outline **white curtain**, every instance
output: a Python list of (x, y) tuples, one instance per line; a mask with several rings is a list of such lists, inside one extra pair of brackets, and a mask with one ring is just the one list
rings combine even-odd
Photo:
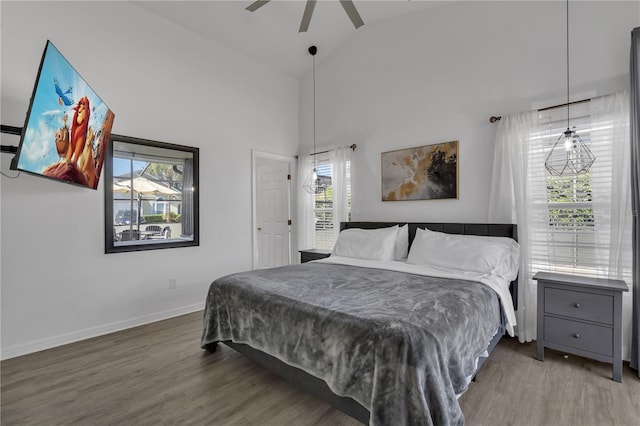
[(632, 210), (637, 213), (633, 216), (632, 225), (632, 245), (633, 297), (632, 332), (631, 367), (637, 370), (640, 378), (640, 221), (638, 212), (640, 212), (640, 27), (635, 27), (631, 34), (630, 71), (630, 125), (631, 177), (630, 182), (631, 188)]
[[(632, 217), (630, 182), (630, 130), (629, 123), (630, 111), (629, 94), (627, 91), (597, 98), (591, 101), (591, 116), (593, 125), (591, 133), (591, 148), (596, 160), (590, 170), (594, 217), (594, 221), (599, 277), (624, 280), (631, 288), (631, 239)], [(630, 335), (632, 299), (628, 292), (623, 298), (623, 359), (629, 359), (630, 351), (630, 343), (626, 337)]]
[(306, 191), (303, 186), (308, 177), (313, 173), (314, 163), (312, 155), (300, 155), (298, 158), (298, 169), (296, 189), (297, 199), (297, 226), (298, 250), (310, 249), (315, 247), (315, 232), (314, 195)]
[[(521, 342), (536, 340), (537, 283), (531, 277), (538, 271), (556, 271), (563, 254), (558, 253), (553, 238), (558, 238), (549, 226), (549, 209), (547, 191), (547, 173), (543, 165), (556, 135), (548, 135), (551, 128), (541, 122), (537, 111), (504, 116), (498, 125), (489, 212), (489, 219), (494, 222), (510, 222), (518, 224), (518, 237), (521, 247), (517, 320), (517, 333)], [(583, 132), (591, 138), (590, 146), (597, 160), (589, 171), (594, 219), (594, 256), (581, 258), (583, 273), (590, 268), (601, 277), (631, 281), (631, 232), (632, 214), (630, 193), (629, 110), (629, 93), (624, 92), (591, 100), (588, 122), (591, 124)], [(631, 298), (627, 293), (623, 299), (623, 336), (629, 336), (628, 330), (631, 325)], [(628, 360), (630, 343), (623, 337), (623, 357)]]
[[(536, 110), (502, 117), (498, 125), (494, 156), (492, 182), (490, 193), (489, 220), (496, 223), (514, 223), (518, 225), (518, 240), (521, 248), (520, 259), (520, 270), (518, 280), (518, 305), (516, 313), (518, 338), (520, 342), (530, 341), (536, 338), (536, 284), (532, 279), (534, 271), (532, 247), (534, 242), (547, 238), (548, 215), (545, 177), (544, 161), (532, 161), (531, 150), (536, 142), (540, 143), (542, 134)], [(541, 262), (540, 256), (535, 256), (537, 262)], [(539, 231), (544, 227), (544, 232)]]
[(334, 241), (337, 240), (340, 229), (340, 222), (348, 221), (349, 217), (348, 192), (348, 187), (350, 184), (350, 166), (352, 149), (349, 147), (341, 147), (330, 151), (330, 160), (332, 164), (333, 211), (333, 231)]

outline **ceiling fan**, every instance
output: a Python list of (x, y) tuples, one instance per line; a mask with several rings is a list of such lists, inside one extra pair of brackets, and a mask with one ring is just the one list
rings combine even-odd
[[(339, 0), (345, 11), (356, 29), (365, 24), (364, 23), (357, 10), (352, 0)], [(307, 32), (310, 22), (317, 0), (306, 0), (306, 3), (299, 29), (299, 32)], [(253, 12), (268, 3), (271, 0), (258, 0), (250, 4), (246, 9)]]

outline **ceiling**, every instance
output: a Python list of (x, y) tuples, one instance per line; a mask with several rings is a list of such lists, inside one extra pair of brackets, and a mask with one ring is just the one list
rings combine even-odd
[(298, 30), (305, 6), (305, 0), (274, 0), (254, 12), (244, 10), (253, 0), (218, 0), (214, 1), (131, 1), (137, 6), (228, 48), (246, 55), (297, 78), (302, 77), (312, 67), (307, 50), (310, 45), (318, 46), (317, 62), (319, 62), (358, 31), (364, 31), (378, 23), (423, 10), (443, 5), (448, 1), (414, 0), (354, 0), (355, 7), (366, 24), (356, 31), (338, 0), (319, 0), (315, 8), (308, 32), (299, 34)]

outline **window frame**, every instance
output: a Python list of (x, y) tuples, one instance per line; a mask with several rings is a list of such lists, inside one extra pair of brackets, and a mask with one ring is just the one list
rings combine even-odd
[[(313, 194), (313, 216), (314, 220), (313, 227), (313, 233), (314, 247), (321, 249), (331, 250), (336, 241), (336, 226), (339, 233), (339, 225), (334, 222), (335, 212), (334, 207), (335, 199), (334, 201), (335, 188), (333, 188), (335, 176), (335, 165), (332, 159), (330, 152), (317, 154), (315, 161), (315, 168), (320, 169), (329, 168), (331, 181), (331, 197), (329, 201), (331, 207), (317, 207), (318, 202), (317, 197), (322, 194)], [(331, 216), (331, 228), (326, 228), (321, 230), (328, 234), (330, 231), (330, 236), (322, 239), (322, 243), (330, 243), (328, 244), (319, 244), (317, 224), (318, 224), (318, 215)], [(346, 173), (347, 183), (348, 215), (351, 216), (351, 179), (350, 166), (351, 160), (347, 166), (347, 175)], [(325, 193), (329, 188), (325, 189)]]
[[(334, 214), (333, 185), (333, 165), (328, 154), (325, 156), (318, 156), (316, 159), (316, 170), (318, 169), (329, 168), (330, 172), (329, 177), (331, 180), (331, 199), (328, 201), (318, 201), (318, 197), (322, 194), (326, 197), (328, 187), (321, 193), (314, 194), (313, 202), (314, 222), (314, 235), (315, 247), (321, 249), (331, 249), (333, 244), (324, 244), (324, 242), (331, 242), (333, 236), (334, 228), (333, 218)], [(330, 227), (325, 226), (323, 229), (318, 229), (319, 220), (319, 216), (325, 217), (330, 216), (330, 222), (325, 220), (323, 221), (325, 224), (330, 223)], [(321, 239), (322, 244), (318, 244), (318, 231), (330, 232), (331, 237)], [(330, 207), (326, 207), (327, 204), (323, 207), (318, 207), (318, 203), (329, 203)]]
[[(104, 193), (105, 207), (105, 226), (104, 230), (105, 242), (105, 253), (116, 253), (186, 247), (199, 246), (199, 148), (151, 140), (112, 134), (106, 152), (103, 168)], [(114, 147), (117, 142), (154, 148), (177, 151), (182, 156), (191, 156), (193, 163), (193, 176), (192, 180), (193, 200), (193, 215), (192, 219), (193, 227), (193, 239), (180, 239), (174, 238), (163, 240), (141, 240), (133, 241), (128, 244), (115, 244), (114, 235), (114, 193), (113, 189), (114, 173), (113, 167), (114, 157)]]
[[(598, 252), (599, 246), (595, 236), (596, 220), (596, 208), (592, 194), (592, 176), (590, 171), (578, 175), (554, 176), (545, 170), (545, 201), (544, 206), (546, 218), (545, 231), (546, 235), (544, 248), (534, 237), (533, 246), (533, 254), (545, 249), (546, 253), (541, 256), (533, 255), (532, 264), (533, 269), (555, 272), (573, 273), (588, 276), (596, 276), (598, 269)], [(528, 154), (535, 152), (534, 161), (539, 161), (546, 157), (567, 124), (567, 110), (565, 105), (561, 108), (541, 112), (540, 119), (546, 130), (531, 135), (531, 140), (536, 140), (538, 136), (542, 138), (541, 143), (533, 145)], [(590, 110), (590, 102), (584, 102), (570, 109), (570, 125), (583, 139), (587, 145), (591, 146), (591, 130), (595, 123)], [(561, 200), (563, 195), (566, 195), (566, 201)], [(536, 230), (542, 233), (542, 228)]]

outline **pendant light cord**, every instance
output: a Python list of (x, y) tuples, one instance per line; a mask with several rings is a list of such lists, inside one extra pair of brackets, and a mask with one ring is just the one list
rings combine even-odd
[[(570, 125), (570, 53), (569, 0), (566, 0), (566, 79), (567, 101), (566, 105), (567, 109), (567, 129), (557, 140), (550, 151), (545, 161), (545, 168), (551, 175), (558, 176), (574, 176), (587, 173), (594, 162), (596, 158), (589, 148), (575, 131), (571, 130)], [(564, 150), (561, 149), (564, 144)]]
[[(316, 152), (316, 86), (315, 63), (315, 54), (312, 55), (313, 63), (313, 70), (312, 74), (313, 78), (313, 148), (313, 152)], [(316, 159), (314, 155), (314, 172), (316, 172)]]

